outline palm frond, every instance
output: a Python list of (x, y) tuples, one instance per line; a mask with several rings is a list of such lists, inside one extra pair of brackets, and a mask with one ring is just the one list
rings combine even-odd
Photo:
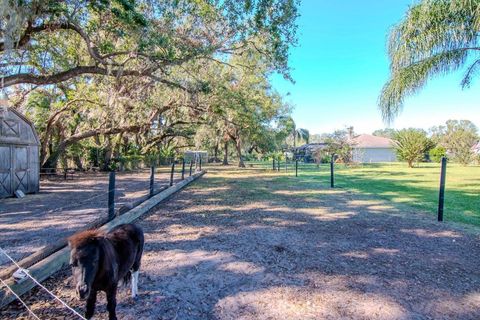
[(431, 77), (455, 71), (465, 64), (469, 55), (473, 55), (474, 61), (468, 68), (461, 83), (462, 87), (468, 87), (476, 74), (479, 63), (480, 53), (480, 0), (424, 0), (410, 8), (402, 22), (392, 28), (389, 36), (388, 47), (391, 77), (382, 90), (379, 100), (379, 104), (384, 121), (389, 123), (402, 111), (404, 98), (409, 95), (417, 93)]
[(455, 50), (442, 52), (405, 67), (393, 73), (390, 79), (383, 88), (378, 102), (384, 121), (390, 123), (402, 110), (404, 99), (407, 96), (414, 94), (423, 88), (429, 78), (435, 75), (441, 74), (445, 74), (458, 69), (465, 61), (467, 57), (467, 51), (464, 49), (457, 49)]

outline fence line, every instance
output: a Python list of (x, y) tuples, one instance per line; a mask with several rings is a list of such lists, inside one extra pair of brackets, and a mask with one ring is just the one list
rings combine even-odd
[[(109, 194), (112, 190), (108, 190), (92, 196), (85, 199), (80, 202), (71, 204), (57, 208), (56, 208), (42, 212), (40, 213), (42, 214), (46, 214), (58, 212), (67, 209), (80, 206), (92, 200)], [(142, 191), (145, 186), (145, 190), (145, 191), (149, 191), (149, 188), (146, 188), (146, 187), (150, 185), (152, 183), (149, 181), (139, 186)], [(118, 187), (118, 186), (113, 189), (115, 191), (123, 191), (124, 187)]]
[[(329, 176), (330, 187), (335, 189), (335, 171), (337, 167), (335, 161), (338, 158), (333, 153), (329, 162), (330, 163), (307, 163), (292, 159), (290, 163), (287, 159), (282, 165), (285, 167), (285, 173), (293, 172), (292, 176), (298, 177), (301, 169), (310, 171), (315, 168), (317, 172), (322, 172)], [(438, 199), (437, 216), (437, 221), (442, 222), (444, 218), (445, 187), (447, 159), (444, 156), (441, 161), (440, 172), (440, 183)], [(250, 163), (246, 161), (245, 163), (247, 167), (255, 168), (255, 166), (266, 171), (280, 172), (280, 165), (281, 161), (273, 159), (272, 161), (263, 161)], [(343, 181), (344, 185), (347, 182)]]
[(51, 296), (56, 300), (61, 303), (64, 307), (68, 309), (76, 315), (81, 319), (86, 320), (86, 319), (75, 310), (68, 305), (62, 300), (45, 287), (38, 281), (32, 276), (30, 274), (28, 270), (26, 269), (21, 268), (15, 260), (9, 255), (8, 255), (4, 249), (0, 247), (0, 252), (4, 254), (19, 270), (27, 276), (41, 288), (44, 290)]
[(3, 285), (6, 288), (17, 298), (28, 311), (35, 319), (40, 320), (41, 320), (28, 306), (14, 291), (9, 285), (4, 282), (4, 280), (0, 279), (0, 281)]
[[(90, 177), (86, 176), (87, 182), (78, 189), (75, 186), (75, 182), (67, 184), (66, 191), (79, 191), (63, 193), (68, 196), (65, 200), (59, 197), (59, 203), (56, 202), (55, 198), (47, 205), (54, 208), (42, 208), (45, 204), (45, 200), (39, 200), (40, 206), (31, 210), (29, 214), (20, 217), (12, 223), (21, 225), (24, 220), (37, 219), (41, 219), (45, 217), (47, 222), (51, 219), (55, 221), (61, 220), (64, 213), (71, 212), (76, 216), (76, 211), (82, 214), (84, 210), (92, 211), (88, 219), (93, 219), (94, 223), (103, 219), (110, 219), (116, 216), (120, 215), (138, 205), (145, 200), (168, 187), (169, 185), (166, 168), (154, 168), (159, 174), (156, 181), (151, 181), (152, 175), (148, 176), (144, 179), (144, 173), (130, 175), (124, 176), (114, 189), (116, 195), (113, 202), (114, 214), (108, 216), (108, 207), (109, 209), (108, 197), (112, 190), (102, 188), (94, 190), (90, 184), (90, 179), (101, 178), (97, 175)], [(175, 183), (181, 180), (181, 172), (176, 171), (171, 173), (175, 178)], [(27, 237), (29, 238), (18, 245), (22, 246), (28, 243), (28, 239), (33, 239), (39, 236), (32, 233)], [(79, 230), (83, 230), (83, 224), (79, 224), (70, 230), (72, 234)], [(63, 188), (63, 182), (55, 183), (51, 186), (54, 194), (57, 187)], [(23, 262), (29, 256), (36, 253), (34, 251), (29, 251), (27, 256), (16, 257)], [(11, 207), (6, 207), (5, 212), (15, 212), (16, 206), (13, 202)], [(9, 245), (6, 238), (2, 240), (3, 245)], [(61, 237), (55, 237), (48, 242), (55, 241)], [(103, 186), (105, 176), (101, 176)], [(4, 261), (1, 261), (0, 267), (4, 266)], [(87, 221), (87, 228), (89, 225), (89, 221)], [(58, 207), (53, 207), (56, 203)], [(78, 179), (82, 181), (83, 177)], [(108, 188), (108, 179), (106, 186)], [(61, 239), (65, 238), (64, 234)]]

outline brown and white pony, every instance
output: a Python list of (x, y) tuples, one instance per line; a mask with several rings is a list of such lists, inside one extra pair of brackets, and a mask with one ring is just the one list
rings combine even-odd
[(89, 230), (76, 234), (69, 238), (69, 245), (71, 249), (70, 260), (77, 295), (81, 300), (86, 299), (86, 305), (85, 318), (90, 319), (93, 315), (98, 291), (105, 291), (107, 298), (107, 308), (110, 320), (116, 320), (116, 296), (117, 288), (121, 279), (126, 283), (131, 279), (131, 294), (134, 299), (138, 293), (138, 276), (144, 244), (144, 237), (142, 229), (133, 224), (124, 224), (116, 227), (107, 233), (93, 230)]

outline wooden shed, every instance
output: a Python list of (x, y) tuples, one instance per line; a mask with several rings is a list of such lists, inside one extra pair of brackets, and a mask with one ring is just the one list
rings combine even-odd
[(34, 193), (39, 191), (39, 152), (40, 142), (35, 130), (33, 124), (20, 113), (10, 108), (2, 107), (0, 102), (0, 198), (10, 197), (14, 195), (15, 191), (20, 190), (26, 193)]

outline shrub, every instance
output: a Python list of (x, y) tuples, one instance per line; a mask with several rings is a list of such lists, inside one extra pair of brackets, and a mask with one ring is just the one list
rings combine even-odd
[(409, 167), (413, 167), (413, 163), (422, 161), (425, 157), (426, 151), (427, 153), (432, 146), (432, 141), (427, 137), (426, 132), (420, 129), (415, 129), (412, 128), (408, 129), (404, 129), (399, 131), (394, 134), (394, 148), (398, 156), (399, 160), (406, 161)]
[(442, 157), (445, 157), (446, 155), (446, 150), (445, 148), (441, 146), (434, 147), (436, 148), (431, 149), (429, 153), (431, 161), (439, 163), (441, 161)]

